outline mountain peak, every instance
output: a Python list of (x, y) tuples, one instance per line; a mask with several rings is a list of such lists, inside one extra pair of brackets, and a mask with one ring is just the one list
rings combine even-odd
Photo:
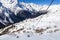
[(13, 7), (17, 4), (17, 0), (0, 0), (0, 1), (4, 7), (9, 8)]

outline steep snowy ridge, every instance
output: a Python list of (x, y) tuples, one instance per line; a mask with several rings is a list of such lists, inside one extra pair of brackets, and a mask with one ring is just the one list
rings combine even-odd
[[(47, 13), (47, 11), (44, 11), (44, 12), (43, 11), (40, 11), (40, 9), (41, 7), (38, 8), (38, 5), (31, 3), (28, 4), (26, 3), (21, 2), (21, 3), (18, 3), (17, 0), (8, 0), (8, 1), (6, 0), (6, 1), (2, 0), (0, 2), (1, 6), (0, 6), (0, 10), (1, 12), (0, 12), (0, 19), (2, 19), (0, 20), (0, 24), (2, 24), (0, 25), (1, 27), (0, 28), (3, 27), (13, 24), (13, 23), (16, 23), (20, 21), (22, 21), (29, 18), (33, 18), (43, 14), (46, 14)], [(37, 8), (39, 9), (37, 10)], [(11, 2), (13, 2), (11, 3)], [(28, 15), (28, 16), (27, 15)], [(2, 26), (1, 26), (2, 25)]]

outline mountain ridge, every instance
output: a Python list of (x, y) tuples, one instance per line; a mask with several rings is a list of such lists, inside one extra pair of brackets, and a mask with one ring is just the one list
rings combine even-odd
[[(16, 2), (17, 0), (15, 2), (10, 3), (11, 2), (11, 0), (8, 1), (6, 0), (7, 1), (1, 0), (2, 2), (0, 2), (1, 6), (0, 9), (1, 9), (0, 18), (1, 20), (0, 20), (0, 24), (2, 24), (2, 26), (0, 25), (0, 28), (4, 28), (4, 27), (24, 20), (29, 18), (34, 18), (47, 13), (48, 11), (45, 11), (43, 12), (43, 11), (37, 11), (36, 9), (34, 9), (34, 7), (31, 6), (34, 6), (34, 5), (37, 6), (37, 5), (33, 4), (32, 2), (31, 4), (21, 3), (20, 4)], [(10, 4), (7, 4), (6, 1)], [(5, 5), (4, 5), (4, 2), (5, 2)], [(8, 5), (7, 7), (6, 5)], [(14, 0), (13, 1), (14, 1)], [(16, 2), (16, 3), (15, 2)], [(14, 4), (15, 3), (15, 4)], [(14, 4), (14, 5), (13, 4)], [(13, 6), (12, 5), (13, 5)], [(10, 6), (10, 7), (9, 7)]]

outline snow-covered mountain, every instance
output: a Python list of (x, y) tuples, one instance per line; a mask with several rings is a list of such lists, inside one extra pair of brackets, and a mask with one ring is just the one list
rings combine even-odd
[(41, 4), (40, 6), (36, 4), (30, 3), (26, 4), (28, 3), (22, 3), (24, 2), (18, 3), (17, 0), (0, 0), (0, 27), (4, 27), (14, 23), (16, 23), (20, 21), (22, 21), (29, 18), (33, 18), (43, 14), (46, 14), (47, 12), (48, 11), (44, 11), (44, 12), (39, 10), (41, 9)]
[[(32, 3), (24, 3), (22, 2), (18, 3), (17, 0), (0, 0), (0, 28), (4, 27), (6, 28), (0, 29), (0, 40), (60, 40), (60, 4), (55, 5), (51, 5), (47, 11), (46, 10), (48, 6), (49, 5), (39, 5)], [(9, 24), (13, 24), (14, 25), (12, 25)], [(7, 25), (11, 25), (10, 26), (9, 26)], [(6, 26), (8, 27), (5, 27)]]

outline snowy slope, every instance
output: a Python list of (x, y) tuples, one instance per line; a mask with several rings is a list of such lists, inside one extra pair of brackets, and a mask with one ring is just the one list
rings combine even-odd
[[(60, 4), (59, 5), (51, 5), (50, 8), (48, 9), (48, 13), (43, 15), (40, 15), (41, 16), (35, 17), (35, 18), (29, 18), (29, 19), (26, 19), (22, 21), (21, 22), (15, 23), (16, 24), (11, 25), (3, 29), (0, 29), (0, 40), (60, 40)], [(33, 4), (33, 3), (28, 3), (28, 4), (27, 3), (23, 3), (23, 2), (18, 4), (13, 5), (13, 8), (11, 9), (8, 6), (5, 5), (3, 5), (3, 8), (2, 7), (0, 7), (0, 13), (2, 13), (2, 8), (4, 10), (6, 9), (7, 11), (4, 12), (4, 14), (5, 14), (5, 12), (7, 12), (7, 14), (5, 16), (9, 16), (9, 14), (11, 14), (12, 12), (16, 12), (14, 14), (17, 15), (19, 11), (21, 12), (20, 10), (29, 10), (30, 13), (32, 11), (32, 12), (35, 12), (35, 11), (38, 12), (42, 10), (45, 10), (48, 7), (48, 5), (44, 5), (42, 6), (42, 5), (39, 6), (39, 5), (36, 4)], [(3, 1), (1, 1), (1, 3), (4, 3), (4, 0)], [(11, 21), (10, 22), (15, 22), (10, 19)], [(12, 11), (15, 10), (15, 11)], [(2, 22), (4, 23), (3, 21)], [(17, 3), (17, 1), (16, 2)], [(16, 8), (14, 9), (14, 8)], [(8, 14), (8, 13), (10, 13)], [(10, 0), (9, 0), (10, 1)], [(9, 2), (10, 3), (10, 2)], [(9, 4), (10, 5), (10, 4)], [(11, 6), (12, 7), (12, 6)], [(13, 10), (12, 10), (13, 9)], [(23, 11), (22, 11), (23, 12)], [(34, 13), (35, 14), (35, 13)], [(9, 17), (10, 18), (10, 17)]]
[[(24, 20), (24, 21), (17, 23), (13, 25), (13, 28), (9, 28), (9, 33), (7, 33), (8, 31), (6, 31), (7, 34), (0, 36), (0, 40), (60, 40), (60, 14), (59, 13), (60, 13), (60, 11), (59, 11), (59, 5), (52, 5), (49, 9), (50, 10), (48, 13), (48, 14), (45, 14), (45, 15), (40, 16), (33, 19)], [(54, 7), (54, 9), (51, 8)], [(11, 27), (12, 25), (8, 27)], [(55, 6), (57, 6), (55, 7)], [(57, 7), (57, 8), (56, 7)], [(56, 8), (56, 9), (55, 9)], [(14, 27), (15, 26), (15, 27)]]

